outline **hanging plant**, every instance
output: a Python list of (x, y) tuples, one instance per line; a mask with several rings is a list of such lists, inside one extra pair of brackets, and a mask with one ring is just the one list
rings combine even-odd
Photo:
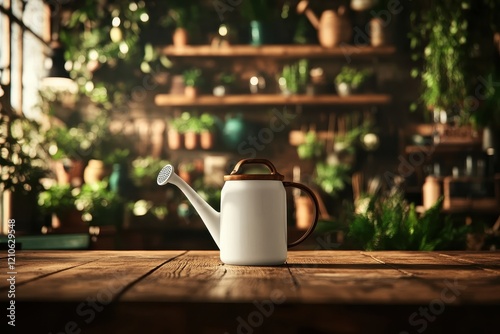
[[(443, 110), (455, 117), (461, 124), (472, 122), (471, 118), (477, 109), (477, 104), (467, 101), (473, 98), (481, 100), (474, 95), (478, 85), (477, 78), (482, 75), (491, 72), (494, 66), (493, 61), (483, 55), (489, 53), (484, 49), (490, 47), (492, 41), (487, 38), (495, 28), (495, 19), (498, 5), (495, 1), (489, 0), (476, 1), (466, 0), (460, 1), (444, 0), (439, 2), (431, 1), (421, 1), (415, 4), (410, 17), (412, 28), (410, 35), (410, 45), (414, 52), (412, 59), (417, 62), (421, 62), (421, 66), (413, 69), (411, 73), (413, 77), (421, 79), (422, 87), (420, 101), (430, 110)], [(411, 110), (417, 109), (415, 103)]]

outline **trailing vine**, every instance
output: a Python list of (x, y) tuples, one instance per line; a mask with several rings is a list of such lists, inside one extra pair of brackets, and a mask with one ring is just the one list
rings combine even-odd
[(494, 66), (491, 55), (488, 49), (492, 44), (492, 35), (497, 23), (498, 16), (496, 12), (497, 2), (493, 0), (486, 0), (476, 1), (468, 0), (456, 1), (452, 0), (432, 1), (427, 0), (416, 3), (410, 17), (412, 29), (410, 35), (411, 47), (414, 51), (412, 59), (422, 65), (413, 69), (411, 73), (413, 77), (420, 77), (422, 85), (420, 101), (429, 109), (445, 110), (450, 115), (455, 117), (460, 123), (471, 123), (471, 118), (478, 108), (477, 104), (467, 103), (473, 98), (478, 84), (478, 78), (491, 72)]

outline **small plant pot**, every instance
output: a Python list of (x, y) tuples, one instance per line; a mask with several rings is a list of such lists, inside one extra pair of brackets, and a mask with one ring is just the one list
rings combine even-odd
[(187, 45), (188, 43), (189, 38), (188, 37), (188, 33), (186, 29), (182, 28), (176, 28), (172, 36), (173, 44), (176, 47), (183, 47)]
[(108, 168), (107, 168), (102, 160), (90, 159), (84, 171), (83, 178), (86, 184), (91, 184), (96, 183), (104, 179), (104, 177), (109, 176), (110, 173)]
[(168, 145), (169, 149), (173, 150), (177, 150), (181, 148), (182, 145), (183, 135), (176, 130), (170, 130), (168, 131), (167, 132), (167, 137)]
[(186, 97), (191, 98), (196, 98), (198, 95), (198, 91), (197, 87), (191, 86), (186, 86), (184, 89), (184, 93)]
[(337, 94), (340, 96), (347, 96), (352, 95), (353, 91), (353, 89), (351, 85), (341, 82), (343, 83), (336, 84), (336, 86)]
[(209, 131), (202, 131), (200, 135), (200, 145), (204, 150), (212, 149), (214, 145), (215, 137), (213, 133)]
[(70, 184), (73, 186), (80, 186), (83, 182), (84, 162), (80, 160), (71, 159), (66, 159), (63, 161), (57, 161), (55, 164), (55, 170), (57, 182), (60, 184)]
[(195, 132), (189, 131), (191, 132), (186, 132), (184, 135), (184, 145), (186, 149), (191, 150), (196, 149), (198, 144), (198, 134)]

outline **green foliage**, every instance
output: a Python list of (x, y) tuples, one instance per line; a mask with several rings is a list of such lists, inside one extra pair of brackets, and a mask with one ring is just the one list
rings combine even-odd
[(355, 214), (349, 227), (348, 238), (357, 246), (367, 250), (416, 250), (427, 251), (443, 249), (452, 249), (464, 247), (466, 234), (468, 230), (468, 226), (455, 227), (449, 216), (444, 217), (440, 212), (442, 199), (420, 216), (416, 212), (413, 204), (408, 204), (404, 199), (402, 192), (396, 191), (385, 196), (368, 198), (365, 212)]
[(3, 109), (0, 118), (0, 192), (4, 190), (19, 191), (25, 193), (42, 190), (40, 182), (41, 178), (45, 177), (48, 172), (47, 159), (48, 161), (48, 154), (44, 148), (45, 139), (39, 124), (37, 122), (24, 118), (10, 118), (5, 114)]
[(350, 183), (350, 166), (343, 164), (333, 164), (333, 165), (322, 162), (316, 165), (315, 175), (314, 182), (326, 193), (332, 196), (336, 196), (339, 192), (345, 189), (346, 183)]
[(47, 189), (41, 192), (38, 197), (38, 205), (40, 208), (42, 214), (63, 214), (75, 208), (75, 197), (69, 184), (65, 185), (60, 185), (56, 184), (51, 186)]
[(78, 211), (82, 211), (82, 220), (92, 225), (103, 225), (116, 224), (120, 222), (122, 218), (124, 200), (115, 192), (109, 189), (107, 180), (91, 184), (84, 184), (81, 188), (75, 199), (75, 205)]
[(297, 151), (299, 158), (304, 160), (313, 159), (318, 159), (322, 157), (324, 153), (324, 143), (317, 138), (317, 134), (313, 131), (309, 131), (305, 136), (304, 142), (298, 146)]
[(236, 76), (234, 75), (236, 74), (223, 72), (218, 77), (218, 82), (223, 85), (225, 86), (229, 86), (233, 84), (236, 80)]
[(198, 87), (201, 86), (203, 80), (202, 73), (201, 69), (197, 68), (193, 68), (195, 69), (190, 69), (183, 72), (184, 82), (186, 86)]
[(456, 113), (460, 123), (470, 123), (475, 112), (476, 104), (469, 101), (471, 97), (483, 100), (477, 93), (478, 83), (476, 79), (494, 71), (494, 61), (486, 61), (484, 55), (490, 53), (491, 41), (483, 36), (490, 36), (495, 29), (500, 17), (498, 8), (499, 2), (495, 0), (484, 0), (476, 1), (468, 0), (460, 1), (445, 0), (437, 2), (423, 1), (414, 4), (410, 18), (411, 24), (410, 45), (414, 52), (412, 59), (423, 64), (422, 69), (414, 68), (411, 73), (413, 77), (421, 77), (422, 92), (419, 101), (429, 109), (434, 108)]
[[(139, 69), (143, 58), (143, 46), (140, 42), (141, 33), (149, 23), (143, 21), (149, 14), (144, 2), (133, 3), (133, 5), (128, 1), (102, 1), (97, 3), (91, 0), (85, 0), (73, 11), (69, 20), (64, 22), (61, 28), (60, 37), (66, 49), (65, 57), (72, 63), (71, 75), (79, 85), (81, 93), (87, 95), (95, 102), (102, 103), (105, 107), (110, 108), (117, 103), (124, 103), (127, 99), (126, 95), (139, 81), (140, 77), (135, 75), (130, 69)], [(114, 28), (111, 23), (119, 22)]]
[(201, 123), (202, 129), (202, 131), (213, 131), (215, 127), (216, 123), (215, 117), (212, 115), (208, 113), (202, 113), (199, 119)]
[(335, 78), (335, 83), (337, 84), (344, 83), (349, 85), (355, 89), (359, 88), (367, 79), (368, 77), (372, 75), (372, 71), (368, 69), (359, 70), (355, 68), (348, 66), (344, 66), (339, 73)]
[(153, 216), (159, 220), (163, 220), (166, 216), (168, 214), (168, 210), (166, 206), (162, 205), (156, 205), (151, 201), (142, 199), (137, 201), (127, 203), (127, 207), (134, 216), (145, 216), (149, 214)]
[(500, 125), (500, 77), (490, 74), (485, 78), (484, 86), (485, 98), (484, 103), (479, 106), (478, 111), (474, 114), (472, 119), (475, 124), (481, 126), (486, 126), (490, 125), (496, 126)]
[(335, 142), (341, 142), (345, 144), (347, 145), (345, 146), (351, 146), (360, 140), (361, 137), (368, 133), (372, 129), (372, 125), (371, 122), (366, 121), (361, 125), (353, 128), (346, 132), (344, 135), (340, 136), (340, 135), (335, 137)]
[(130, 177), (132, 181), (136, 186), (141, 187), (145, 187), (155, 185), (155, 181), (159, 171), (166, 165), (169, 164), (169, 161), (149, 156), (145, 157), (139, 157), (132, 161), (132, 168), (130, 172)]
[(309, 72), (308, 71), (308, 60), (302, 59), (296, 63), (284, 66), (282, 71), (281, 76), (278, 81), (283, 90), (288, 93), (295, 94), (302, 92), (304, 92), (308, 81)]

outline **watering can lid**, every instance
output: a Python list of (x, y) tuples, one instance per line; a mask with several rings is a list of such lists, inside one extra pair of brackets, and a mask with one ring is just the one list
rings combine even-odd
[[(275, 167), (269, 160), (265, 159), (243, 159), (238, 162), (235, 166), (233, 170), (229, 175), (224, 175), (224, 181), (239, 180), (276, 180), (283, 181), (284, 177), (282, 174), (278, 173)], [(263, 164), (267, 166), (271, 172), (271, 174), (242, 174), (241, 167), (246, 164)]]

